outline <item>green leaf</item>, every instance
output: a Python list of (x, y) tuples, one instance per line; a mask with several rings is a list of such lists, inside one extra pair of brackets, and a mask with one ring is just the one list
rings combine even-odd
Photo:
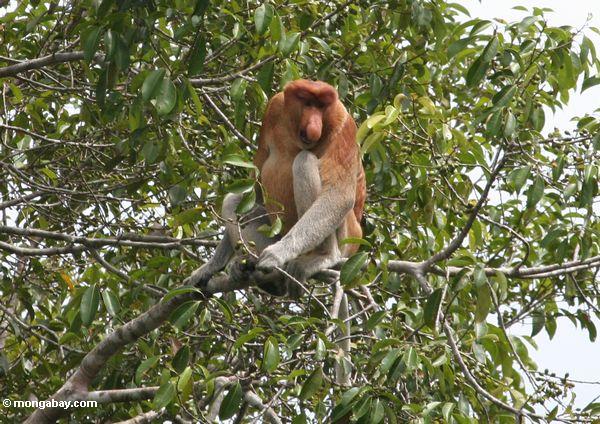
[(162, 384), (156, 393), (153, 401), (153, 405), (155, 409), (159, 410), (165, 407), (174, 399), (176, 394), (176, 390), (174, 385), (172, 381), (168, 381), (164, 384)]
[(172, 298), (179, 295), (196, 292), (196, 293), (201, 294), (202, 292), (198, 288), (191, 286), (183, 286), (174, 289), (170, 291), (163, 297), (162, 302), (166, 302)]
[(235, 348), (239, 348), (241, 347), (246, 343), (251, 341), (255, 339), (266, 330), (260, 327), (256, 327), (251, 329), (246, 333), (239, 336), (234, 345)]
[(84, 35), (82, 44), (84, 55), (84, 60), (91, 61), (94, 57), (97, 51), (100, 37), (101, 27), (92, 27), (86, 35)]
[(204, 65), (204, 61), (206, 57), (207, 52), (206, 45), (207, 44), (206, 39), (202, 36), (198, 36), (191, 51), (189, 55), (188, 73), (189, 77), (198, 75), (202, 72)]
[(529, 165), (516, 169), (512, 171), (509, 175), (509, 180), (514, 186), (517, 193), (519, 193), (522, 188), (527, 180), (530, 174), (531, 167)]
[(532, 185), (528, 191), (527, 196), (527, 208), (533, 207), (539, 202), (542, 197), (544, 193), (545, 188), (545, 184), (543, 178), (539, 176), (536, 176)]
[(513, 113), (509, 111), (508, 112), (505, 120), (504, 131), (503, 129), (503, 134), (505, 137), (510, 138), (514, 135), (516, 127), (516, 119)]
[(455, 404), (450, 402), (445, 402), (442, 408), (442, 414), (444, 418), (447, 422), (451, 422), (451, 413), (455, 406)]
[(189, 364), (190, 353), (190, 349), (188, 345), (183, 345), (177, 352), (172, 361), (173, 368), (179, 373), (183, 372)]
[(321, 48), (326, 54), (331, 55), (332, 53), (331, 47), (328, 45), (326, 41), (320, 38), (315, 36), (311, 36), (310, 39), (314, 40)]
[(238, 194), (247, 192), (253, 189), (255, 181), (254, 179), (239, 179), (234, 181), (226, 187), (226, 192), (234, 193)]
[(238, 154), (229, 154), (225, 156), (224, 156), (222, 160), (222, 163), (229, 164), (234, 166), (252, 169), (257, 170), (256, 166), (252, 163), (253, 162), (248, 161)]
[(295, 416), (292, 420), (291, 424), (306, 424), (308, 423), (308, 419), (305, 413), (303, 412), (299, 413), (301, 414)]
[(108, 312), (111, 316), (116, 317), (120, 309), (120, 305), (118, 296), (114, 294), (111, 290), (107, 289), (102, 291), (102, 296), (105, 307)]
[(502, 88), (492, 99), (493, 105), (494, 103), (494, 108), (498, 109), (503, 107), (507, 105), (511, 101), (515, 94), (517, 90), (516, 84), (511, 86), (507, 86)]
[(419, 362), (419, 360), (417, 352), (415, 348), (411, 346), (407, 349), (409, 350), (404, 354), (403, 359), (406, 365), (407, 371), (410, 371), (416, 368)]
[(236, 213), (240, 214), (244, 214), (249, 212), (255, 206), (256, 202), (256, 193), (253, 189), (243, 194), (241, 200), (236, 208)]
[(112, 29), (108, 29), (104, 35), (104, 44), (106, 52), (107, 59), (112, 60), (115, 53), (117, 40), (117, 35)]
[(219, 412), (219, 418), (222, 420), (226, 420), (234, 416), (239, 410), (241, 404), (242, 396), (242, 389), (240, 384), (237, 381), (236, 384), (231, 387), (228, 392), (225, 396), (221, 404)]
[(394, 348), (395, 349), (390, 349), (386, 355), (381, 361), (379, 368), (381, 374), (383, 375), (387, 374), (394, 364), (399, 357), (401, 353), (400, 349)]
[(532, 315), (532, 324), (531, 337), (533, 337), (539, 333), (545, 326), (545, 315), (543, 312), (539, 311), (535, 311)]
[(442, 288), (436, 289), (429, 295), (424, 309), (423, 318), (425, 324), (432, 329), (436, 327), (438, 315), (440, 310), (443, 292)]
[(100, 293), (98, 289), (95, 284), (87, 288), (84, 293), (81, 300), (80, 310), (80, 314), (83, 325), (88, 326), (92, 323), (98, 310), (100, 299)]
[(142, 149), (141, 154), (147, 164), (154, 164), (156, 161), (161, 151), (160, 147), (156, 140), (148, 140), (144, 145)]
[(362, 268), (366, 263), (368, 259), (368, 253), (364, 252), (358, 252), (348, 259), (343, 265), (341, 269), (340, 277), (340, 281), (342, 285), (348, 285), (354, 282), (362, 272)]
[(128, 68), (130, 62), (129, 57), (129, 47), (125, 43), (125, 42), (119, 33), (116, 37), (115, 47), (114, 56), (113, 54), (114, 61), (117, 66), (120, 70), (124, 70)]
[(466, 37), (468, 38), (463, 38), (456, 41), (450, 44), (448, 48), (447, 53), (448, 59), (450, 59), (456, 55), (464, 49), (472, 40), (470, 37)]
[(272, 224), (268, 234), (271, 238), (281, 233), (281, 231), (283, 227), (283, 223), (279, 216), (278, 216)]
[(284, 32), (282, 21), (279, 15), (275, 14), (274, 18), (271, 23), (270, 28), (270, 32), (271, 38), (273, 42), (280, 42), (285, 33)]
[(165, 69), (158, 69), (149, 73), (145, 79), (142, 85), (142, 97), (144, 101), (148, 101), (152, 99), (157, 95), (162, 84), (163, 79), (165, 75)]
[(187, 195), (187, 191), (183, 186), (179, 185), (175, 185), (169, 189), (168, 194), (170, 202), (174, 205), (177, 205), (181, 203), (186, 199)]
[(254, 15), (254, 19), (257, 35), (263, 35), (269, 27), (274, 14), (274, 8), (269, 4), (263, 4), (256, 9)]
[(497, 110), (489, 116), (486, 126), (486, 134), (493, 137), (499, 135), (502, 125), (502, 110)]
[(377, 398), (372, 402), (369, 423), (372, 424), (376, 424), (382, 421), (384, 417), (385, 413), (383, 403)]
[(473, 274), (473, 279), (475, 286), (476, 287), (480, 287), (486, 284), (487, 284), (487, 278), (486, 273), (484, 267), (480, 266), (478, 266), (474, 269)]
[(381, 310), (372, 314), (369, 318), (365, 324), (365, 328), (369, 331), (373, 330), (383, 319), (387, 314), (387, 310)]
[(179, 377), (177, 381), (177, 391), (181, 393), (181, 400), (184, 401), (188, 398), (191, 393), (193, 389), (192, 369), (188, 366), (181, 372)]
[(491, 296), (488, 285), (483, 285), (477, 289), (476, 303), (475, 320), (477, 322), (484, 322), (489, 312), (491, 305)]
[(274, 72), (274, 62), (270, 61), (262, 66), (259, 71), (257, 75), (257, 80), (259, 84), (265, 93), (270, 93), (271, 89)]
[(323, 372), (321, 367), (318, 367), (312, 372), (303, 385), (299, 396), (301, 400), (305, 401), (313, 397), (321, 388), (323, 381)]
[(135, 375), (135, 382), (138, 386), (141, 385), (142, 377), (148, 370), (152, 368), (157, 364), (159, 360), (159, 356), (153, 356), (148, 358), (140, 363), (136, 370)]
[(245, 94), (248, 83), (245, 79), (238, 78), (231, 84), (230, 95), (232, 100), (236, 103), (242, 101)]
[(155, 106), (159, 115), (163, 116), (169, 114), (173, 109), (176, 103), (177, 99), (177, 91), (173, 83), (170, 79), (166, 78), (162, 80), (155, 100)]
[(468, 87), (473, 87), (479, 83), (484, 76), (488, 68), (490, 62), (497, 53), (499, 41), (497, 37), (493, 36), (484, 49), (480, 57), (475, 60), (467, 72), (466, 80)]
[(279, 43), (279, 50), (285, 58), (287, 57), (293, 52), (297, 49), (299, 43), (300, 37), (299, 33), (293, 32), (295, 33), (290, 33), (282, 37)]
[(199, 305), (199, 302), (195, 301), (189, 301), (191, 302), (186, 302), (180, 306), (172, 312), (169, 319), (173, 326), (181, 330), (186, 327), (190, 319), (194, 316)]
[(261, 367), (262, 370), (270, 373), (274, 371), (278, 367), (280, 360), (280, 356), (279, 349), (277, 341), (273, 337), (269, 337), (265, 343), (263, 353), (263, 361)]
[(473, 87), (479, 83), (484, 76), (489, 67), (488, 63), (481, 60), (481, 58), (477, 58), (470, 67), (467, 72), (466, 79), (467, 86)]
[(582, 84), (581, 92), (582, 92), (596, 85), (600, 84), (600, 77), (595, 76), (597, 77), (590, 77), (585, 79)]

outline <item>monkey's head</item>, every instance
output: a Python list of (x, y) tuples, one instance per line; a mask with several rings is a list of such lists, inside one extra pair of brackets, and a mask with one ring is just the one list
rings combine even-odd
[(284, 89), (284, 102), (286, 110), (289, 113), (291, 129), (295, 134), (294, 140), (299, 147), (304, 150), (309, 150), (314, 148), (325, 136), (329, 127), (328, 123), (331, 119), (329, 116), (331, 111), (338, 100), (338, 95), (336, 90), (330, 85), (325, 82), (304, 80), (300, 79), (287, 84)]

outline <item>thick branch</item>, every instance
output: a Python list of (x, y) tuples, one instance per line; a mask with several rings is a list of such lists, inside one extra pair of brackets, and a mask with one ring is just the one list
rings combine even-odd
[[(195, 292), (188, 292), (171, 298), (166, 301), (162, 301), (140, 315), (109, 334), (92, 350), (84, 357), (79, 367), (61, 388), (50, 399), (63, 400), (76, 399), (81, 396), (88, 396), (88, 387), (94, 379), (106, 364), (110, 358), (127, 345), (160, 326), (178, 306), (188, 301), (199, 300), (202, 296)], [(26, 423), (54, 423), (66, 410), (59, 408), (37, 409), (27, 420)], [(208, 294), (231, 291), (241, 287), (233, 285), (231, 282), (213, 278), (203, 293)], [(190, 282), (187, 278), (184, 283)]]
[(129, 402), (153, 399), (160, 386), (154, 386), (152, 387), (148, 387), (125, 389), (94, 391), (89, 392), (84, 395), (77, 398), (76, 400), (84, 400), (95, 401), (99, 403)]
[(22, 203), (31, 200), (44, 194), (44, 191), (36, 191), (30, 194), (21, 196), (17, 198), (5, 201), (0, 203), (0, 210), (2, 210)]
[[(74, 52), (70, 52), (56, 53), (39, 58), (27, 60), (8, 66), (0, 68), (0, 78), (2, 77), (13, 76), (30, 70), (39, 69), (49, 65), (77, 61), (84, 59), (84, 52), (80, 51), (76, 51)], [(101, 55), (96, 55), (96, 58), (103, 56)]]
[[(84, 246), (76, 246), (56, 247), (45, 249), (38, 249), (24, 248), (0, 242), (0, 249), (4, 249), (16, 253), (29, 256), (40, 256), (53, 254), (51, 249), (64, 249), (57, 252), (60, 253), (69, 253), (68, 250), (74, 248), (78, 252), (88, 247), (98, 248), (104, 246), (125, 246), (145, 248), (174, 249), (185, 245), (198, 246), (214, 246), (218, 243), (212, 240), (201, 240), (194, 238), (178, 239), (173, 237), (161, 236), (148, 236), (133, 234), (127, 234), (117, 237), (96, 238), (76, 236), (52, 231), (40, 230), (33, 228), (23, 228), (0, 225), (0, 234), (9, 234), (27, 237), (37, 237), (54, 240), (58, 240), (73, 244), (79, 244)], [(67, 252), (63, 251), (65, 248)]]
[(264, 404), (259, 396), (255, 393), (251, 391), (246, 391), (244, 394), (244, 399), (249, 405), (258, 409), (263, 413), (267, 419), (267, 421), (273, 424), (282, 424), (282, 421), (272, 408)]

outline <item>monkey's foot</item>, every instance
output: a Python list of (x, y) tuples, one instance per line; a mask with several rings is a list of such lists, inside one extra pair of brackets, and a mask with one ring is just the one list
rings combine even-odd
[(243, 255), (235, 258), (228, 266), (227, 272), (231, 281), (238, 283), (244, 282), (251, 283), (252, 281), (252, 275), (256, 269), (256, 260), (253, 256), (249, 255)]

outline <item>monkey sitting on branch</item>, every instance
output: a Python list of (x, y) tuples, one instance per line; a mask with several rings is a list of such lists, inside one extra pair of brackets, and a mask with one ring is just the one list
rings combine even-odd
[[(254, 250), (251, 255), (236, 256), (228, 268), (230, 281), (254, 283), (272, 295), (298, 297), (309, 277), (333, 265), (340, 259), (356, 252), (358, 245), (339, 243), (345, 238), (362, 238), (361, 221), (366, 194), (365, 176), (356, 140), (356, 123), (339, 100), (337, 91), (329, 84), (319, 81), (297, 80), (288, 84), (269, 101), (262, 124), (254, 163), (259, 173), (260, 190), (256, 206), (239, 222), (235, 211), (242, 198), (242, 194), (228, 194), (223, 201), (222, 214), (225, 220), (225, 233), (212, 258), (192, 274), (190, 282), (201, 288), (205, 287), (214, 274), (224, 269), (234, 255), (236, 245), (240, 242)], [(283, 215), (284, 226), (281, 236), (269, 237), (258, 231), (259, 227), (272, 224), (278, 213)]]

